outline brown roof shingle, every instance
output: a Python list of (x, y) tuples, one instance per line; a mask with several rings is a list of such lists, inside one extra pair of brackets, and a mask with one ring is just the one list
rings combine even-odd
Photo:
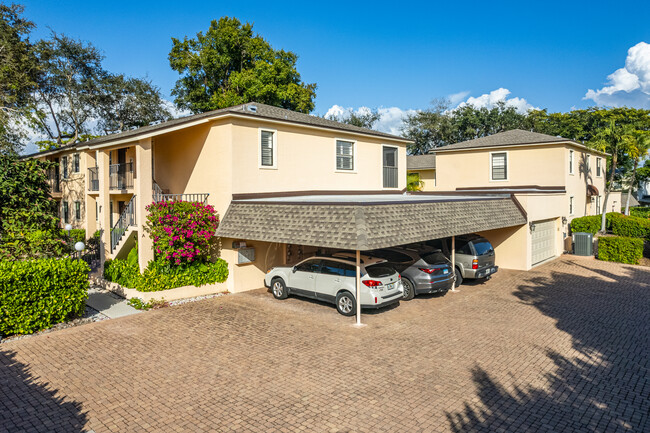
[(509, 146), (513, 145), (569, 142), (576, 143), (571, 140), (565, 138), (552, 136), (545, 134), (517, 129), (511, 130), (479, 138), (465, 141), (430, 150), (431, 153), (455, 150), (472, 149), (486, 147)]
[(525, 224), (527, 220), (525, 215), (510, 197), (488, 197), (465, 200), (453, 199), (440, 199), (428, 202), (418, 201), (411, 203), (364, 204), (358, 203), (293, 203), (232, 201), (217, 231), (218, 236), (231, 238), (348, 249), (370, 250), (419, 241)]
[(436, 169), (436, 159), (435, 154), (427, 154), (425, 155), (413, 155), (407, 156), (407, 170), (430, 169)]

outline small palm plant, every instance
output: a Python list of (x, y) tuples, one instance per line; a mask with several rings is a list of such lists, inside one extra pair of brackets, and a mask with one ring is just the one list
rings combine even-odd
[(419, 173), (409, 173), (407, 176), (407, 190), (410, 191), (421, 191), (424, 186), (424, 182), (420, 179), (420, 177)]

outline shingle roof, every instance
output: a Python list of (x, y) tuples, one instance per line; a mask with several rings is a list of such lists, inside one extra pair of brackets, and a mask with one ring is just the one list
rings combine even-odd
[[(179, 118), (122, 132), (101, 137), (84, 142), (65, 145), (54, 151), (44, 151), (24, 156), (29, 157), (58, 151), (64, 149), (82, 146), (92, 146), (130, 138), (134, 138), (140, 135), (154, 132), (200, 120), (232, 114), (244, 115), (248, 117), (284, 121), (304, 125), (321, 127), (348, 132), (375, 136), (408, 142), (405, 138), (377, 131), (331, 120), (316, 116), (264, 104), (253, 102), (249, 103)], [(249, 110), (251, 106), (257, 107), (255, 111)]]
[(579, 144), (565, 138), (552, 136), (544, 134), (517, 129), (511, 130), (479, 138), (461, 142), (430, 150), (436, 153), (447, 151), (479, 148), (486, 147), (492, 147), (518, 145), (527, 144), (539, 144), (548, 143), (569, 142)]
[(432, 169), (436, 168), (436, 159), (435, 154), (429, 154), (425, 155), (415, 155), (407, 156), (407, 170), (428, 169)]
[(217, 230), (217, 236), (231, 238), (337, 248), (366, 250), (387, 247), (419, 241), (526, 224), (527, 218), (510, 196), (485, 196), (465, 200), (439, 198), (430, 201), (420, 200), (398, 203), (331, 203), (232, 201)]

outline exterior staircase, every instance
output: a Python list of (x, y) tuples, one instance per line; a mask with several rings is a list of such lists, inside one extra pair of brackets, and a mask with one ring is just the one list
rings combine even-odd
[(126, 241), (131, 238), (131, 233), (137, 229), (136, 220), (136, 197), (134, 194), (124, 209), (118, 220), (111, 230), (111, 248), (112, 256), (115, 257), (119, 256), (121, 251), (128, 242)]

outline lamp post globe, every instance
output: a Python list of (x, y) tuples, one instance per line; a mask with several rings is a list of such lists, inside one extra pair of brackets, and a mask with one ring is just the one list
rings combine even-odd
[(74, 247), (77, 252), (80, 252), (84, 250), (85, 246), (86, 245), (82, 242), (80, 241), (76, 243), (75, 243)]
[(70, 224), (66, 224), (64, 228), (67, 232), (70, 232), (72, 229), (72, 225)]

